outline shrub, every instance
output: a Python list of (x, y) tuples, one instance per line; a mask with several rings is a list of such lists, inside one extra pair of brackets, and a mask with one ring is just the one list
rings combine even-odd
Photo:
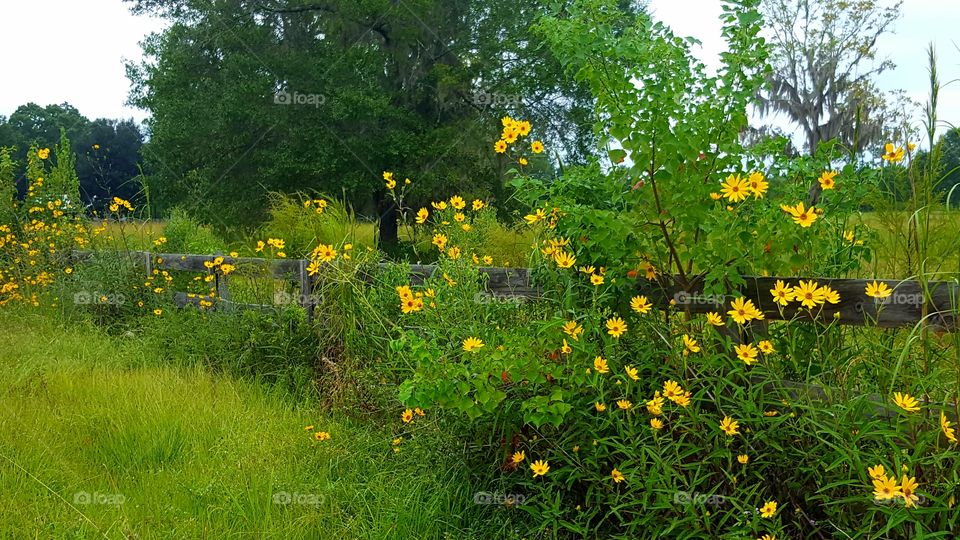
[(225, 242), (214, 233), (211, 227), (201, 224), (193, 218), (183, 208), (173, 208), (162, 232), (166, 242), (163, 248), (166, 252), (183, 253), (206, 254), (222, 253), (225, 248)]

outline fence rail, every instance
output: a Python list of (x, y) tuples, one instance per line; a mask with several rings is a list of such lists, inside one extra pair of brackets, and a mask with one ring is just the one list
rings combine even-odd
[[(960, 302), (960, 287), (957, 282), (936, 281), (925, 284), (912, 280), (875, 280), (887, 285), (894, 293), (886, 299), (876, 299), (866, 295), (866, 286), (874, 280), (743, 276), (743, 286), (730, 287), (722, 294), (705, 294), (702, 281), (686, 289), (679, 288), (674, 280), (661, 278), (655, 281), (639, 278), (636, 285), (637, 294), (645, 295), (654, 306), (661, 308), (671, 306), (692, 314), (712, 312), (725, 313), (732, 299), (742, 296), (751, 300), (764, 314), (766, 320), (816, 320), (843, 325), (872, 325), (889, 328), (914, 325), (923, 320), (939, 330), (954, 331), (958, 329), (958, 306)], [(223, 257), (223, 263), (236, 267), (230, 275), (252, 275), (287, 280), (298, 284), (301, 291), (299, 302), (313, 316), (311, 293), (315, 284), (315, 276), (310, 276), (307, 270), (310, 261), (302, 259), (276, 259), (139, 251), (129, 251), (130, 257), (144, 261), (147, 273), (155, 269), (214, 273), (207, 266), (215, 257)], [(542, 297), (542, 288), (534, 281), (530, 268), (480, 267), (479, 272), (486, 276), (485, 287), (490, 295), (529, 299)], [(812, 279), (821, 285), (828, 285), (839, 293), (840, 303), (826, 304), (814, 310), (801, 309), (795, 301), (784, 307), (776, 304), (770, 291), (780, 279), (790, 286), (796, 286), (800, 280)], [(217, 288), (219, 300), (226, 309), (243, 306), (262, 308), (268, 306), (239, 304), (231, 301), (228, 286), (229, 277), (217, 274)], [(436, 265), (410, 265), (410, 283), (420, 284), (437, 270)], [(197, 302), (184, 293), (177, 293), (174, 298), (180, 306)], [(72, 254), (78, 259), (90, 258), (92, 251), (76, 251)], [(391, 263), (381, 263), (379, 267), (387, 267)]]

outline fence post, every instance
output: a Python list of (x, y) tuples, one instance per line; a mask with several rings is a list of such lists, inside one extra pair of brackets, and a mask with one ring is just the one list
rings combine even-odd
[(313, 323), (314, 307), (312, 299), (313, 280), (307, 269), (307, 260), (301, 259), (299, 263), (300, 298), (299, 299), (301, 305), (306, 311), (306, 319), (308, 324)]

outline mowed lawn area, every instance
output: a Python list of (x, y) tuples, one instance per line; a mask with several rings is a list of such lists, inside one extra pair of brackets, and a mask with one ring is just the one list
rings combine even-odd
[[(464, 512), (472, 511), (472, 493), (451, 464), (429, 461), (437, 452), (418, 451), (417, 437), (408, 435), (400, 452), (393, 452), (391, 430), (322, 415), (312, 403), (298, 403), (281, 391), (213, 375), (201, 368), (170, 368), (133, 337), (110, 337), (92, 326), (63, 326), (41, 313), (0, 309), (0, 521), (1, 538), (382, 538), (505, 537), (501, 532), (464, 530)], [(317, 443), (305, 425), (329, 432), (332, 439)]]

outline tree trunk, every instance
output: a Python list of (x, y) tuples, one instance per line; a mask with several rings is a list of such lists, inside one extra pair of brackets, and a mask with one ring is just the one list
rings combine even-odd
[(386, 197), (381, 197), (378, 206), (379, 223), (378, 227), (379, 233), (379, 245), (380, 249), (390, 254), (395, 253), (399, 243), (398, 234), (398, 213), (395, 201)]

